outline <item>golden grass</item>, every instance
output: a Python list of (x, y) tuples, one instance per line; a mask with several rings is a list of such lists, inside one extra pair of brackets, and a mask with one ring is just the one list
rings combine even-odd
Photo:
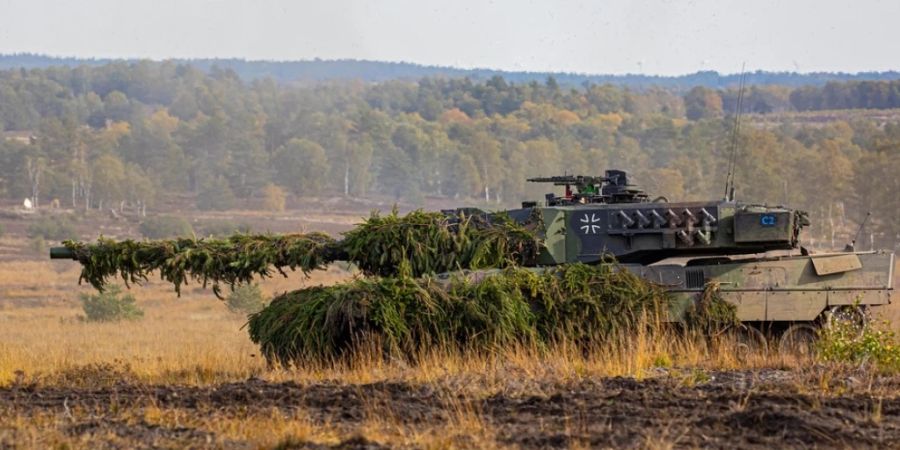
[(381, 359), (376, 352), (364, 353), (351, 363), (270, 371), (242, 328), (245, 319), (229, 312), (224, 305), (215, 300), (180, 300), (178, 304), (147, 308), (147, 317), (137, 322), (89, 323), (75, 319), (79, 311), (73, 306), (42, 307), (0, 312), (0, 385), (11, 383), (21, 371), (28, 378), (52, 382), (54, 375), (76, 370), (82, 366), (107, 364), (126, 368), (139, 381), (147, 383), (204, 385), (246, 379), (251, 376), (263, 376), (267, 379), (305, 382), (333, 380), (356, 384), (390, 380), (429, 383), (442, 380), (478, 377), (478, 383), (467, 385), (469, 389), (488, 391), (507, 389), (510, 379), (564, 382), (599, 376), (647, 376), (648, 370), (658, 366), (686, 366), (719, 369), (758, 367), (782, 363), (772, 358), (756, 357), (746, 361), (737, 360), (726, 345), (709, 347), (702, 339), (677, 338), (673, 335), (642, 334), (623, 337), (620, 344), (596, 348), (586, 356), (580, 349), (562, 344), (550, 350), (520, 346), (506, 350), (499, 354), (474, 356), (439, 350), (421, 355), (413, 368), (403, 362)]
[[(9, 383), (20, 370), (29, 376), (47, 376), (82, 366), (101, 363), (127, 364), (138, 379), (145, 382), (202, 384), (241, 379), (262, 372), (267, 365), (256, 356), (257, 350), (242, 328), (247, 318), (230, 312), (222, 301), (215, 298), (210, 291), (189, 287), (179, 299), (168, 284), (155, 282), (128, 291), (145, 311), (145, 319), (134, 322), (110, 323), (90, 323), (79, 320), (82, 313), (79, 294), (94, 292), (90, 286), (78, 286), (78, 265), (71, 263), (61, 271), (58, 262), (23, 261), (0, 263), (0, 378), (0, 384)], [(349, 276), (346, 272), (334, 268), (307, 278), (297, 272), (289, 278), (278, 277), (261, 282), (262, 291), (268, 296), (304, 285), (333, 283)]]

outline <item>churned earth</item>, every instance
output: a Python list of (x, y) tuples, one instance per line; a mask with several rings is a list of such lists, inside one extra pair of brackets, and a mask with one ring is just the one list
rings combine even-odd
[(239, 427), (258, 419), (275, 428), (296, 427), (293, 437), (269, 443), (280, 448), (511, 447), (515, 448), (628, 447), (651, 448), (812, 448), (900, 448), (900, 378), (870, 376), (865, 373), (813, 368), (802, 372), (767, 369), (756, 371), (710, 372), (693, 369), (657, 369), (641, 380), (630, 378), (590, 378), (561, 383), (512, 383), (497, 391), (474, 395), (465, 380), (443, 380), (428, 383), (384, 382), (365, 384), (270, 382), (260, 379), (202, 387), (149, 385), (119, 381), (95, 388), (49, 387), (21, 383), (0, 389), (0, 448), (51, 446), (63, 442), (87, 448), (166, 447), (258, 448), (261, 441), (250, 432), (242, 432)]

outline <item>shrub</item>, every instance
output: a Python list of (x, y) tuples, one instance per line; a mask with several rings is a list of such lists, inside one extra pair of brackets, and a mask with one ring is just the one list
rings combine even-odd
[(203, 222), (197, 226), (197, 234), (204, 237), (209, 236), (225, 237), (237, 233), (242, 233), (247, 234), (251, 232), (251, 228), (248, 224), (232, 222), (232, 221), (221, 220), (219, 221), (207, 221)]
[(900, 371), (900, 344), (894, 331), (890, 330), (889, 323), (868, 323), (862, 327), (858, 324), (851, 321), (837, 321), (821, 330), (816, 345), (816, 355), (822, 362), (857, 365), (869, 364), (882, 371), (895, 373)]
[(3, 225), (4, 224), (0, 224), (0, 237), (3, 237), (5, 230), (5, 229)]
[(161, 216), (159, 217), (152, 217), (145, 220), (141, 223), (139, 229), (142, 235), (149, 239), (161, 239), (175, 237), (183, 237), (192, 236), (194, 231), (190, 223), (182, 218)]
[(262, 206), (264, 210), (275, 212), (281, 212), (285, 210), (286, 196), (283, 189), (276, 185), (272, 184), (268, 184), (263, 191), (263, 197)]
[(85, 320), (91, 322), (110, 322), (124, 320), (135, 320), (143, 317), (143, 311), (136, 305), (134, 297), (129, 294), (122, 294), (121, 289), (118, 285), (111, 285), (102, 292), (94, 294), (81, 294), (80, 298), (83, 304), (83, 308), (85, 315)]
[(245, 284), (238, 286), (230, 293), (226, 299), (226, 304), (231, 311), (235, 313), (244, 313), (248, 314), (257, 313), (265, 307), (263, 296), (258, 284)]
[(60, 241), (70, 239), (76, 239), (78, 235), (74, 227), (67, 217), (56, 215), (51, 216), (42, 217), (30, 225), (27, 230), (27, 235), (31, 238), (42, 238), (43, 240)]

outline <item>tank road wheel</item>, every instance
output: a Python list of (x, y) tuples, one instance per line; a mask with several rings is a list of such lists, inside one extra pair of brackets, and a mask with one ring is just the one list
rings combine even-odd
[(742, 324), (733, 329), (732, 333), (735, 343), (735, 349), (736, 357), (741, 361), (746, 361), (749, 356), (754, 354), (761, 355), (764, 359), (768, 354), (768, 341), (765, 335), (757, 328)]
[(779, 341), (779, 351), (782, 355), (791, 354), (802, 357), (806, 357), (811, 356), (814, 351), (814, 345), (817, 338), (817, 329), (813, 325), (803, 323), (792, 325), (783, 333)]
[(868, 321), (867, 311), (861, 306), (835, 306), (825, 313), (825, 326), (830, 328), (839, 327), (847, 327), (847, 329), (857, 336), (861, 336)]

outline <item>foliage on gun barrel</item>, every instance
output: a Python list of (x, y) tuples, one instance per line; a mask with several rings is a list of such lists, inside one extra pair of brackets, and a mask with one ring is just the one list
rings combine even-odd
[(204, 287), (210, 282), (217, 296), (221, 296), (221, 284), (249, 283), (254, 277), (270, 277), (273, 268), (284, 275), (284, 268), (306, 272), (319, 269), (336, 260), (352, 261), (366, 274), (393, 276), (405, 271), (405, 275), (417, 276), (455, 270), (497, 267), (534, 262), (540, 247), (540, 240), (530, 231), (506, 218), (500, 217), (489, 222), (482, 218), (459, 216), (449, 217), (442, 214), (416, 211), (401, 217), (396, 211), (384, 217), (376, 214), (346, 234), (344, 240), (337, 241), (322, 233), (271, 235), (236, 234), (226, 238), (186, 238), (150, 241), (123, 240), (119, 242), (102, 238), (93, 244), (65, 241), (64, 246), (72, 251), (83, 267), (81, 278), (99, 289), (118, 274), (126, 283), (140, 283), (147, 280), (149, 273), (156, 271), (180, 293), (181, 286), (191, 279), (201, 281)]
[(533, 265), (541, 246), (541, 242), (534, 233), (502, 215), (494, 216), (489, 220), (481, 216), (449, 216), (439, 212), (414, 211), (401, 217), (396, 210), (385, 216), (374, 213), (363, 223), (345, 234), (341, 246), (348, 258), (367, 274), (385, 276), (397, 275), (402, 267), (411, 270), (406, 275), (419, 276), (462, 269), (497, 268), (512, 265)]
[(286, 366), (333, 359), (349, 354), (358, 342), (380, 342), (385, 352), (410, 357), (427, 348), (450, 346), (464, 350), (490, 350), (515, 342), (544, 344), (562, 339), (586, 345), (596, 343), (617, 333), (633, 330), (647, 319), (659, 319), (668, 312), (668, 298), (664, 291), (609, 263), (593, 266), (574, 264), (541, 271), (512, 267), (474, 278), (460, 275), (444, 283), (430, 277), (364, 278), (333, 286), (302, 289), (278, 296), (263, 310), (249, 317), (250, 338), (258, 344), (269, 362)]
[(307, 234), (259, 235), (237, 234), (224, 239), (208, 239), (186, 238), (152, 241), (115, 241), (102, 238), (93, 244), (65, 241), (63, 245), (74, 253), (76, 258), (83, 266), (79, 281), (87, 281), (99, 290), (118, 274), (127, 283), (141, 283), (147, 280), (150, 272), (158, 271), (162, 279), (173, 284), (180, 295), (181, 286), (191, 279), (201, 281), (204, 287), (211, 283), (215, 294), (221, 297), (221, 283), (233, 286), (237, 283), (248, 283), (256, 276), (266, 277), (272, 275), (272, 268), (283, 274), (285, 268), (307, 272), (322, 268), (333, 260), (338, 252), (333, 238), (321, 233)]

